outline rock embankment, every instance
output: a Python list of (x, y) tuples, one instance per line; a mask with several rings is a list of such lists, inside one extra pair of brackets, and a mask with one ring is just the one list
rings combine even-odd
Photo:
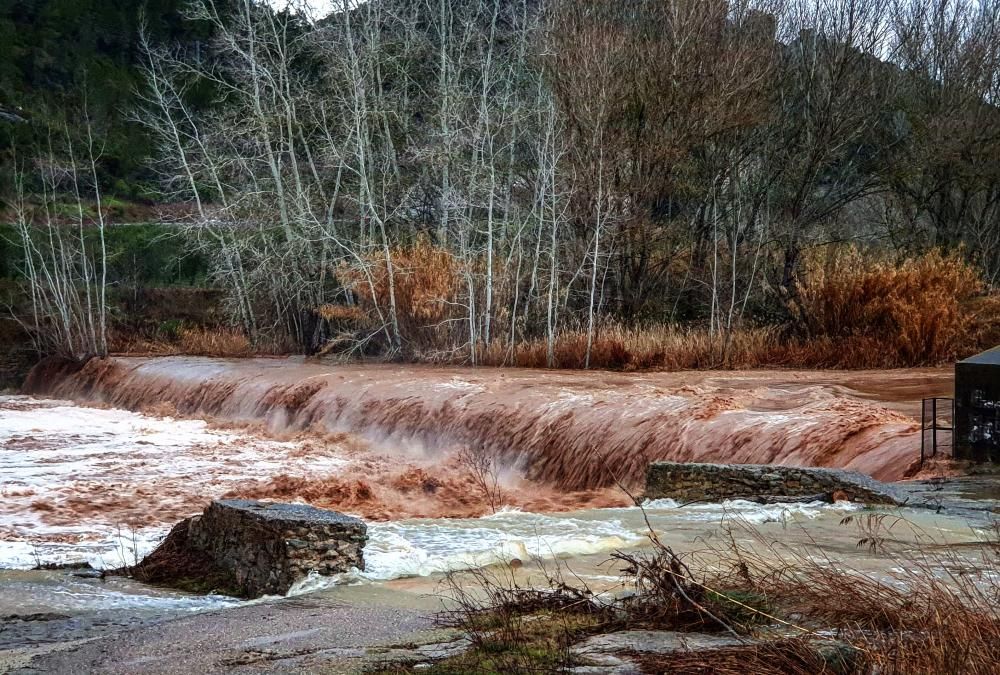
[(353, 568), (364, 570), (363, 548), (367, 540), (367, 526), (360, 519), (306, 505), (269, 503), (247, 500), (222, 500), (212, 502), (202, 515), (187, 519), (176, 525), (161, 545), (137, 565), (120, 571), (141, 580), (201, 592), (211, 591), (251, 598), (271, 594), (285, 594), (293, 585), (313, 572), (324, 575), (346, 572)]
[(717, 501), (728, 499), (779, 499), (799, 500), (803, 498), (830, 501), (848, 500), (874, 504), (898, 504), (903, 501), (890, 486), (859, 473), (840, 469), (741, 464), (681, 463), (663, 461), (651, 463), (647, 471), (645, 497), (649, 499), (669, 498), (684, 502)]

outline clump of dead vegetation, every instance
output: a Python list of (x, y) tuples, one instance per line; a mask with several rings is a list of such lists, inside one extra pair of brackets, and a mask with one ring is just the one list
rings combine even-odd
[(572, 585), (564, 580), (558, 568), (550, 569), (536, 560), (543, 581), (536, 587), (524, 585), (518, 580), (522, 562), (514, 559), (511, 564), (449, 575), (444, 585), (454, 608), (440, 616), (442, 624), (458, 630), (469, 642), (470, 649), (432, 665), (429, 672), (446, 674), (473, 673), (524, 673), (559, 672), (574, 661), (570, 648), (575, 643), (588, 635), (615, 630), (621, 623), (608, 604), (599, 602), (593, 593), (583, 585)]
[[(394, 304), (401, 342), (393, 347), (393, 355), (418, 361), (561, 369), (592, 368), (623, 370), (788, 367), (811, 368), (886, 368), (934, 365), (980, 351), (1000, 340), (1000, 296), (989, 293), (980, 271), (957, 253), (930, 252), (898, 259), (849, 247), (829, 247), (807, 254), (794, 294), (766, 293), (759, 301), (771, 305), (771, 322), (759, 325), (743, 317), (726, 324), (662, 322), (626, 323), (608, 315), (595, 324), (592, 334), (584, 323), (569, 317), (550, 333), (527, 332), (516, 317), (500, 312), (492, 319), (491, 330), (480, 333), (470, 342), (467, 312), (471, 301), (462, 281), (478, 262), (459, 260), (422, 239), (416, 245), (393, 251), (396, 267)], [(391, 303), (384, 264), (367, 276), (344, 272), (359, 304), (340, 312), (326, 312), (337, 337), (334, 352), (346, 345), (378, 346), (389, 335), (385, 310)]]
[(995, 534), (973, 550), (943, 549), (926, 539), (917, 550), (894, 550), (897, 529), (913, 527), (901, 518), (873, 513), (843, 521), (860, 527), (858, 546), (888, 558), (892, 574), (855, 570), (809, 551), (792, 550), (767, 540), (747, 524), (731, 526), (726, 543), (690, 554), (678, 554), (651, 532), (652, 548), (642, 553), (618, 552), (612, 557), (620, 566), (623, 594), (594, 594), (579, 580), (567, 583), (562, 573), (543, 570), (542, 584), (526, 584), (517, 564), (498, 569), (467, 572), (448, 581), (455, 609), (444, 616), (445, 623), (460, 630), (471, 646), (467, 651), (431, 664), (420, 672), (443, 673), (520, 673), (559, 672), (587, 662), (571, 648), (589, 636), (639, 628), (730, 637), (727, 646), (658, 652), (624, 650), (618, 654), (649, 673), (738, 675), (743, 673), (867, 675), (877, 673), (935, 674), (949, 672), (993, 674), (1000, 657), (1000, 584), (994, 571), (1000, 561), (1000, 539)]
[[(487, 327), (470, 328), (469, 306), (482, 306), (486, 298), (470, 297), (466, 281), (480, 272), (484, 262), (477, 258), (461, 259), (421, 238), (411, 245), (393, 248), (391, 294), (387, 264), (376, 252), (364, 268), (339, 267), (339, 281), (351, 290), (352, 304), (321, 304), (309, 313), (310, 354), (347, 359), (365, 357), (401, 359), (422, 362), (567, 369), (590, 368), (627, 371), (781, 367), (808, 368), (891, 368), (935, 365), (976, 353), (1000, 342), (1000, 294), (990, 292), (978, 269), (958, 254), (935, 251), (898, 259), (847, 247), (827, 247), (804, 256), (802, 273), (792, 295), (766, 291), (758, 301), (770, 307), (766, 323), (754, 323), (749, 314), (727, 324), (648, 319), (640, 324), (610, 315), (599, 317), (591, 333), (579, 317), (567, 316), (548, 332), (532, 331), (507, 310), (497, 310)], [(303, 347), (279, 330), (258, 334), (252, 342), (238, 326), (167, 320), (148, 330), (110, 326), (109, 350), (114, 353), (175, 354), (232, 357), (298, 352)], [(510, 301), (497, 290), (498, 307)]]

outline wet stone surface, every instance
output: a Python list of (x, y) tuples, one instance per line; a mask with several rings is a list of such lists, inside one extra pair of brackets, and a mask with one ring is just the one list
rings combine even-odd
[(900, 504), (906, 499), (891, 486), (872, 479), (860, 473), (838, 469), (741, 464), (682, 463), (661, 461), (652, 463), (647, 472), (645, 497), (649, 499), (669, 498), (686, 502), (774, 496), (791, 497), (815, 497), (830, 501), (841, 499), (872, 504)]
[(272, 504), (248, 500), (221, 500), (212, 502), (202, 516), (191, 520), (187, 539), (191, 545), (209, 555), (221, 567), (234, 575), (236, 583), (248, 598), (269, 594), (284, 594), (297, 582), (312, 572), (324, 575), (346, 572), (353, 568), (364, 570), (363, 548), (367, 540), (367, 527), (362, 520), (335, 512), (298, 504)]
[(725, 636), (669, 631), (641, 630), (630, 630), (594, 636), (572, 647), (571, 651), (574, 657), (585, 664), (575, 668), (571, 671), (579, 675), (594, 673), (639, 674), (641, 670), (622, 653), (639, 652), (661, 654), (679, 651), (707, 651), (745, 645), (745, 641)]
[(151, 620), (109, 611), (96, 611), (71, 615), (50, 612), (0, 616), (0, 651), (10, 649), (23, 648), (52, 643), (64, 643), (72, 640), (88, 638), (152, 623)]

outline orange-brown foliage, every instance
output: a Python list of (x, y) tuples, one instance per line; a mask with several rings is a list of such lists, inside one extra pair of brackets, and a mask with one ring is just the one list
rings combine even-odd
[[(790, 304), (795, 320), (786, 326), (741, 327), (725, 334), (699, 327), (658, 324), (638, 327), (609, 322), (599, 325), (591, 343), (590, 368), (619, 370), (791, 367), (816, 368), (882, 368), (933, 365), (963, 357), (1000, 342), (1000, 294), (988, 295), (977, 270), (958, 255), (933, 252), (895, 262), (841, 247), (808, 257), (795, 299)], [(391, 250), (397, 316), (406, 354), (417, 361), (464, 362), (469, 361), (466, 274), (482, 275), (481, 262), (468, 263), (420, 238), (414, 245)], [(509, 290), (498, 278), (494, 334), (505, 336), (477, 347), (477, 363), (496, 366), (584, 368), (588, 339), (583, 330), (562, 329), (555, 338), (551, 365), (547, 340), (539, 336), (509, 341), (509, 318), (502, 298)], [(112, 352), (181, 353), (226, 357), (293, 351), (286, 345), (252, 345), (240, 331), (222, 328), (186, 328), (171, 342), (141, 340), (113, 334)], [(371, 255), (366, 269), (341, 267), (340, 280), (352, 289), (359, 302), (357, 306), (325, 305), (315, 310), (325, 320), (380, 327), (389, 317), (389, 277), (383, 254)]]
[[(854, 249), (841, 249), (822, 259), (816, 257), (809, 259), (794, 309), (804, 331), (798, 334), (786, 327), (739, 328), (727, 334), (699, 328), (658, 325), (640, 328), (609, 324), (599, 327), (592, 342), (590, 367), (617, 370), (787, 367), (814, 368), (884, 368), (933, 365), (967, 356), (1000, 341), (1000, 295), (987, 295), (978, 271), (955, 254), (944, 255), (936, 251), (897, 263), (865, 256)], [(483, 364), (541, 368), (548, 365), (548, 343), (543, 337), (511, 345), (499, 342), (482, 347), (478, 360)], [(552, 365), (556, 368), (583, 368), (586, 357), (587, 335), (582, 331), (562, 331), (555, 339)]]
[[(397, 318), (401, 333), (411, 350), (451, 348), (451, 322), (461, 290), (463, 270), (461, 262), (446, 250), (432, 245), (422, 237), (413, 246), (393, 248), (390, 252), (390, 257)], [(389, 321), (390, 303), (389, 273), (384, 254), (377, 252), (370, 256), (365, 270), (343, 265), (339, 271), (340, 280), (350, 287), (373, 322), (377, 320), (379, 312), (384, 320)]]
[[(864, 255), (852, 248), (832, 251), (825, 259), (814, 258), (808, 261), (805, 281), (799, 286), (798, 313), (809, 339), (821, 341), (820, 351), (827, 351), (823, 341), (836, 342), (839, 349), (851, 347), (849, 356), (857, 357), (871, 349), (880, 350), (882, 362), (871, 365), (919, 365), (939, 363), (954, 358), (975, 340), (979, 326), (971, 318), (969, 303), (983, 294), (983, 284), (979, 272), (956, 254), (945, 255), (936, 251), (897, 263)], [(854, 365), (849, 361), (835, 365)]]

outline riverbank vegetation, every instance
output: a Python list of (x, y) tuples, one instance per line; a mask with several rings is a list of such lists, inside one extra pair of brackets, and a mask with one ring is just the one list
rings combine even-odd
[[(234, 355), (295, 352), (339, 357), (561, 368), (884, 367), (931, 365), (961, 357), (1000, 342), (1000, 302), (993, 290), (1000, 277), (1000, 6), (994, 0), (658, 1), (510, 0), (345, 3), (322, 17), (257, 1), (195, 0), (145, 8), (119, 2), (127, 48), (115, 57), (134, 84), (120, 109), (93, 111), (81, 78), (63, 78), (65, 115), (28, 115), (40, 85), (22, 71), (1, 102), (8, 248), (17, 292), (8, 304), (39, 350), (77, 356), (118, 351)], [(107, 248), (138, 200), (163, 233), (162, 245)], [(131, 144), (143, 166), (117, 161), (122, 128), (143, 141)], [(175, 261), (197, 261), (198, 274), (161, 278)], [(150, 269), (130, 281), (116, 270), (130, 260)], [(118, 185), (126, 172), (141, 190)], [(169, 249), (171, 260), (145, 265)], [(45, 19), (59, 32), (59, 12)]]
[(839, 562), (770, 542), (746, 524), (732, 523), (729, 541), (692, 554), (678, 555), (653, 534), (651, 552), (613, 554), (623, 583), (615, 590), (596, 595), (570, 573), (542, 567), (533, 585), (514, 569), (482, 570), (456, 575), (449, 587), (456, 608), (443, 616), (443, 622), (458, 629), (469, 649), (415, 669), (402, 665), (388, 665), (382, 672), (495, 673), (561, 672), (573, 666), (589, 665), (610, 668), (625, 659), (643, 672), (689, 674), (717, 673), (808, 674), (826, 672), (853, 675), (873, 673), (993, 673), (1000, 654), (1000, 614), (996, 600), (1000, 588), (992, 571), (1000, 553), (994, 536), (975, 550), (948, 551), (927, 542), (919, 554), (894, 549), (892, 529), (911, 527), (907, 522), (873, 513), (855, 519), (861, 526), (858, 546), (899, 563), (888, 578), (877, 572), (847, 568)]

